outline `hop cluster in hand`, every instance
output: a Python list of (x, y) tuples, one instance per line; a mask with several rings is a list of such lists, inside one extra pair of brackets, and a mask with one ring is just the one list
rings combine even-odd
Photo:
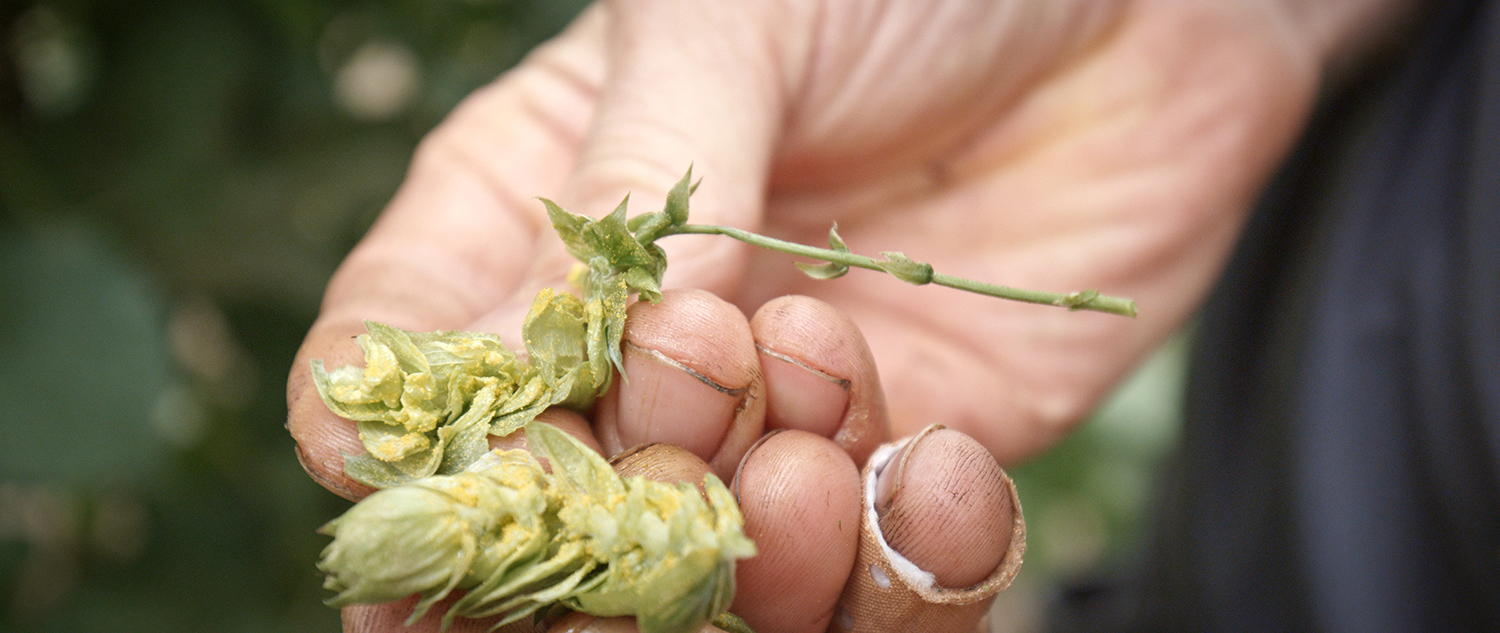
[[(325, 550), (319, 568), (327, 574), (325, 586), (338, 592), (330, 604), (389, 602), (415, 594), (423, 596), (410, 618), (411, 623), (456, 589), (466, 590), (444, 616), (445, 627), (454, 617), (502, 616), (502, 625), (556, 604), (601, 616), (633, 615), (644, 633), (678, 633), (693, 630), (722, 613), (733, 599), (735, 561), (755, 554), (754, 544), (742, 533), (742, 517), (732, 495), (713, 474), (706, 475), (702, 494), (694, 485), (619, 477), (605, 460), (572, 437), (542, 422), (532, 422), (525, 427), (532, 453), (516, 450), (489, 452), (461, 473), (421, 478), (371, 495), (321, 530), (335, 539)], [(537, 458), (548, 461), (552, 472), (545, 472)]]
[[(411, 332), (373, 322), (359, 339), (367, 364), (329, 370), (314, 360), (312, 376), (330, 411), (356, 422), (366, 454), (344, 456), (346, 475), (380, 490), (323, 529), (334, 537), (321, 562), (335, 605), (394, 601), (416, 593), (423, 596), (412, 620), (456, 589), (468, 590), (445, 617), (504, 615), (508, 621), (556, 604), (601, 616), (633, 615), (646, 633), (678, 633), (723, 613), (734, 592), (733, 561), (755, 553), (733, 498), (711, 474), (705, 482), (706, 503), (693, 488), (618, 477), (600, 457), (535, 418), (550, 406), (587, 409), (607, 388), (622, 363), (620, 346), (630, 295), (658, 302), (667, 260), (656, 239), (677, 234), (713, 234), (821, 262), (797, 265), (813, 278), (833, 279), (856, 267), (883, 272), (914, 285), (936, 284), (1013, 300), (1135, 316), (1134, 302), (1089, 291), (1061, 294), (1021, 290), (946, 276), (898, 252), (883, 252), (883, 260), (856, 255), (831, 228), (828, 249), (790, 243), (731, 227), (688, 224), (688, 200), (695, 188), (690, 169), (669, 192), (663, 210), (627, 218), (626, 201), (601, 219), (575, 214), (543, 199), (552, 225), (578, 264), (570, 278), (579, 294), (543, 289), (534, 301), (523, 327), (524, 358), (512, 352), (493, 334), (466, 332)], [(552, 462), (549, 475), (525, 452), (488, 453), (487, 435), (507, 435), (524, 426), (538, 455)]]

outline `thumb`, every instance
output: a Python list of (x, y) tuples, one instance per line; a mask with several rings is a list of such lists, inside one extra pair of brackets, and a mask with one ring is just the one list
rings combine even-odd
[[(632, 214), (660, 209), (667, 192), (689, 166), (705, 184), (692, 198), (692, 221), (754, 229), (760, 221), (769, 163), (781, 125), (783, 82), (775, 49), (790, 30), (776, 13), (778, 3), (709, 3), (672, 0), (621, 0), (603, 3), (610, 23), (607, 39), (607, 70), (592, 125), (584, 141), (576, 167), (562, 193), (565, 208), (597, 217), (611, 211), (628, 192)], [(683, 235), (660, 242), (670, 257), (667, 285), (698, 287), (723, 294), (732, 290), (746, 263), (746, 249), (730, 239)]]

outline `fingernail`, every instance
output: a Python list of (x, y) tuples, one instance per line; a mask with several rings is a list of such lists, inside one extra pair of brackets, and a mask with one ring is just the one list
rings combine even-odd
[(906, 442), (905, 446), (886, 464), (877, 477), (875, 498), (874, 502), (877, 515), (883, 518), (892, 505), (903, 486), (906, 470), (912, 457), (931, 434), (947, 427), (939, 424), (935, 424), (927, 427)]
[(619, 471), (623, 466), (631, 463), (639, 453), (649, 453), (656, 447), (662, 445), (659, 443), (646, 443), (636, 445), (615, 455), (608, 460), (609, 464), (614, 467)]
[(877, 478), (878, 526), (888, 545), (918, 567), (934, 575), (939, 587), (966, 588), (994, 574), (1011, 549), (1018, 516), (1009, 480), (986, 448), (964, 434), (937, 426), (923, 430), (878, 476), (890, 476), (888, 483)]
[(705, 474), (711, 472), (709, 465), (690, 451), (674, 445), (659, 443), (652, 443), (637, 446), (611, 458), (609, 462), (620, 476), (625, 477), (639, 476), (651, 480), (672, 483), (686, 482), (699, 487), (701, 492)]
[(823, 371), (793, 356), (785, 354), (757, 343), (756, 347), (763, 360), (761, 364), (767, 384), (767, 407), (768, 425), (780, 428), (796, 428), (832, 438), (842, 423), (849, 405), (850, 380), (838, 377)]
[(741, 503), (740, 492), (741, 473), (751, 458), (770, 438), (783, 432), (786, 429), (777, 429), (766, 433), (752, 445), (745, 453), (736, 469), (732, 484), (732, 491), (737, 503)]
[[(703, 458), (711, 457), (717, 450), (730, 423), (743, 403), (748, 387), (720, 384), (702, 373), (656, 350), (639, 346), (627, 340), (622, 345), (627, 380), (635, 397), (623, 398), (618, 409), (620, 442), (627, 446), (650, 441), (673, 444), (684, 447)], [(718, 433), (704, 433), (704, 421), (714, 421), (726, 427)]]

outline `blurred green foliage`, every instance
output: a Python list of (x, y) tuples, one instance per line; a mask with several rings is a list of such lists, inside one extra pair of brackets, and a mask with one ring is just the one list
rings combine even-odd
[(1116, 580), (1118, 575), (1135, 563), (1148, 535), (1151, 508), (1159, 502), (1156, 484), (1160, 470), (1179, 440), (1183, 392), (1187, 371), (1187, 353), (1192, 335), (1190, 328), (1173, 337), (1121, 384), (1081, 426), (1046, 453), (1009, 470), (1017, 485), (1027, 525), (1027, 549), (1023, 570), (1009, 590), (999, 595), (991, 610), (989, 621), (991, 633), (1031, 633), (1045, 629), (1046, 613), (1060, 595), (1070, 591), (1091, 589)]
[(418, 138), (467, 93), (493, 78), (568, 21), (582, 3), (547, 0), (258, 0), (8, 0), (0, 3), (0, 404), (0, 631), (332, 631), (339, 627), (313, 564), (326, 540), (312, 531), (348, 505), (304, 476), (284, 429), (284, 378), (329, 274), (394, 191)]
[(1034, 581), (1050, 583), (1090, 580), (1092, 576), (1130, 562), (1142, 541), (1155, 495), (1159, 467), (1177, 444), (1190, 333), (1185, 331), (1167, 342), (1107, 399), (1081, 427), (1044, 455), (1013, 470), (1030, 530), (1028, 541), (1027, 570)]

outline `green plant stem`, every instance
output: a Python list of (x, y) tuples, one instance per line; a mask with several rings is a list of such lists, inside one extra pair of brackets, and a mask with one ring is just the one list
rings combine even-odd
[[(1138, 313), (1134, 300), (1101, 294), (1096, 291), (1088, 290), (1064, 294), (1023, 289), (986, 283), (934, 272), (930, 283), (1003, 299), (1062, 307), (1072, 310), (1087, 310), (1133, 317)], [(886, 272), (880, 260), (846, 251), (811, 246), (777, 239), (731, 227), (712, 225), (687, 224), (668, 229), (661, 235), (688, 234), (705, 234), (726, 236), (748, 244), (788, 254), (810, 258), (846, 266)]]

